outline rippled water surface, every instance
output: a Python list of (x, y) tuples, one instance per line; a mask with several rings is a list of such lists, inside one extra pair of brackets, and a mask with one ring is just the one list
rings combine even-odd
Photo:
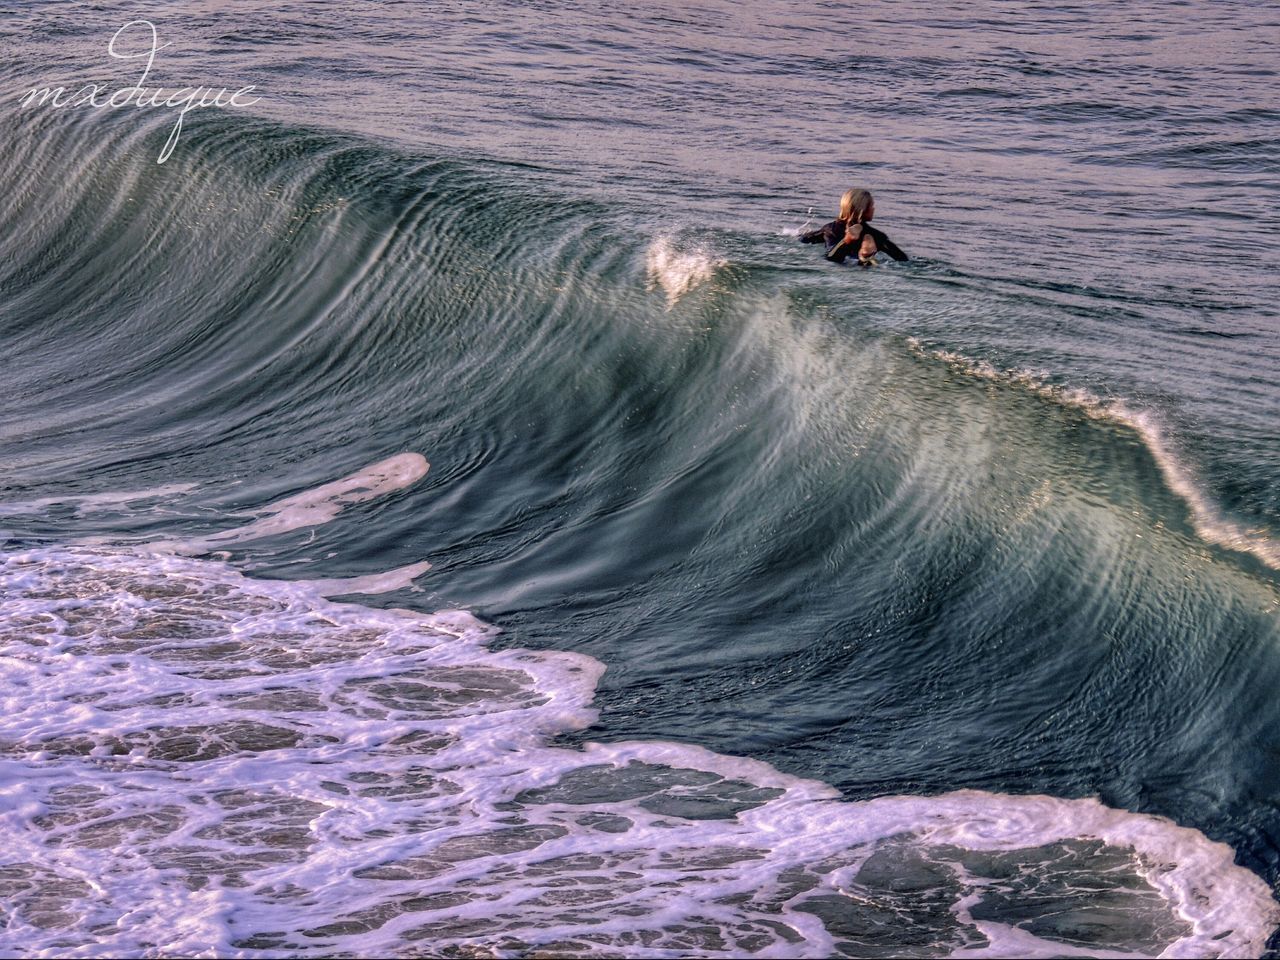
[[(0, 824), (0, 948), (32, 955), (325, 955), (814, 956), (1263, 956), (1279, 921), (1280, 579), (1279, 13), (1269, 4), (711, 4), (616, 10), (560, 2), (534, 5), (11, 3), (0, 19), (0, 171)], [(20, 105), (31, 87), (129, 86), (141, 62), (111, 60), (106, 43), (131, 18), (154, 22), (161, 43), (147, 85), (257, 88), (254, 106), (189, 113), (171, 157), (157, 164), (177, 111)], [(876, 221), (913, 259), (862, 271), (828, 264), (795, 234), (832, 218), (840, 192), (858, 184), (876, 192)], [(121, 46), (150, 43), (138, 25)]]

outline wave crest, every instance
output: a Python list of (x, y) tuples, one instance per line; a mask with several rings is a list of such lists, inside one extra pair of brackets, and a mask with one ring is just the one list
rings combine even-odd
[(1197, 482), (1193, 472), (1176, 454), (1167, 430), (1156, 412), (1148, 409), (1136, 409), (1126, 401), (1102, 398), (1085, 389), (1052, 384), (1043, 376), (1027, 370), (1001, 370), (985, 361), (973, 359), (951, 351), (930, 349), (913, 339), (907, 342), (914, 355), (942, 362), (957, 372), (972, 378), (1017, 387), (1057, 404), (1079, 411), (1092, 419), (1104, 421), (1127, 428), (1138, 436), (1151, 456), (1168, 488), (1186, 504), (1196, 534), (1207, 543), (1252, 556), (1271, 569), (1280, 570), (1280, 546), (1265, 529), (1247, 527), (1227, 517)]

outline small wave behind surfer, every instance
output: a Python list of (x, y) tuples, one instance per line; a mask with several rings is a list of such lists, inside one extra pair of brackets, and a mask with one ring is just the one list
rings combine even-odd
[(908, 260), (908, 256), (882, 232), (869, 226), (875, 212), (874, 200), (870, 192), (863, 188), (852, 188), (842, 195), (837, 219), (816, 230), (799, 234), (802, 243), (824, 243), (826, 248), (825, 258), (833, 262), (844, 263), (849, 255), (856, 253), (859, 264), (865, 267), (873, 265), (878, 252), (883, 252), (898, 262)]

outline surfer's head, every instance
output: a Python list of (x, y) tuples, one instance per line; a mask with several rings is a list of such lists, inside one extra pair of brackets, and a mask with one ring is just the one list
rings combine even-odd
[(874, 215), (874, 201), (870, 191), (863, 188), (851, 188), (842, 195), (839, 211), (839, 219), (846, 222), (859, 222), (870, 221)]

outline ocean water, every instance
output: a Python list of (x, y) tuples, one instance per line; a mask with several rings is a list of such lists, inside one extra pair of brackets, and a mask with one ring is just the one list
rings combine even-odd
[[(1280, 873), (1280, 188), (1280, 11), (1270, 4), (648, 4), (628, 11), (584, 5), (10, 2), (0, 14), (0, 738), (0, 953), (25, 956), (1246, 957), (1275, 955)], [(107, 55), (114, 32), (135, 18), (154, 24), (159, 42), (147, 87), (257, 87), (252, 107), (193, 110), (162, 165), (176, 109), (22, 106), (31, 87), (133, 84), (141, 64)], [(878, 223), (913, 259), (862, 271), (831, 266), (795, 233), (828, 220), (851, 185), (875, 191)], [(146, 49), (150, 35), (136, 24), (121, 49)]]

